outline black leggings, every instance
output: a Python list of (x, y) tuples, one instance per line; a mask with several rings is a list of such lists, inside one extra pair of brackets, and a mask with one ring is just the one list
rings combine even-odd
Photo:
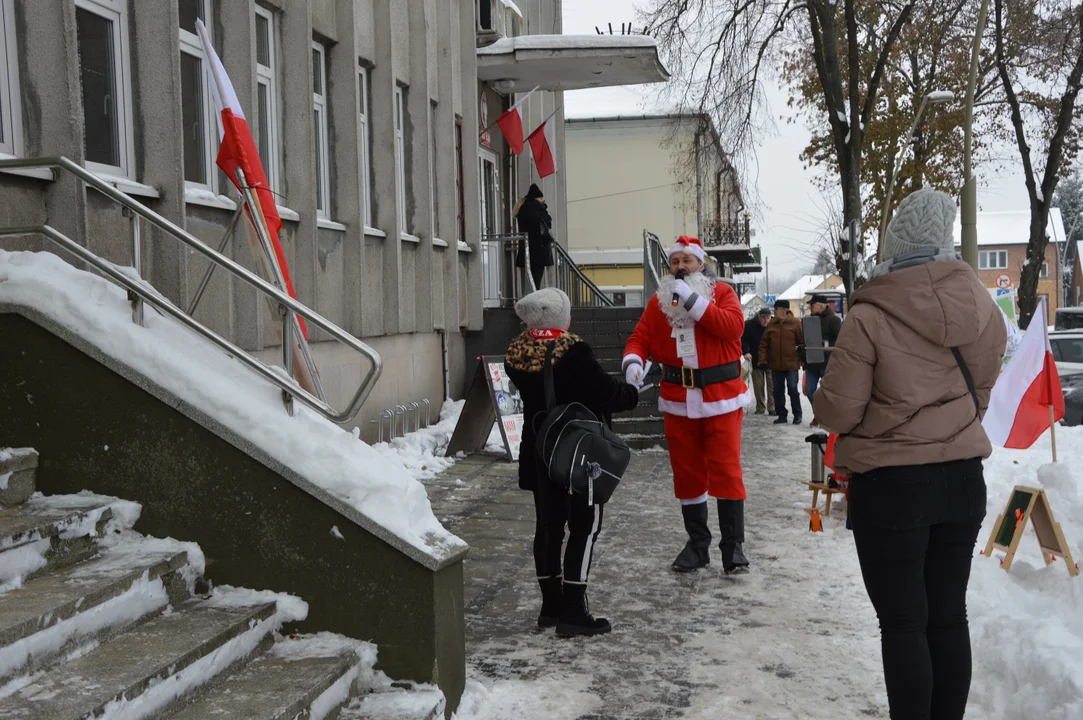
[(540, 262), (536, 263), (532, 261), (530, 270), (534, 283), (535, 288), (538, 290), (542, 289), (543, 285), (543, 279), (546, 266)]
[[(541, 579), (563, 576), (565, 583), (586, 584), (593, 557), (593, 550), (601, 529), (603, 510), (601, 505), (588, 505), (582, 495), (570, 495), (560, 487), (545, 485), (534, 491), (536, 515), (536, 528), (534, 542), (534, 553), (537, 576)], [(561, 555), (566, 525), (569, 532), (562, 570)]]
[(854, 476), (850, 486), (850, 513), (862, 575), (880, 623), (884, 672), (892, 720), (960, 720), (964, 716), (971, 680), (971, 650), (966, 607), (966, 594), (975, 544), (986, 508), (986, 490), (980, 458), (932, 465), (883, 468)]

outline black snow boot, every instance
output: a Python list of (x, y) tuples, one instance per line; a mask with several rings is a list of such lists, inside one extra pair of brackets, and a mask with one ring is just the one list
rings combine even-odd
[(562, 606), (562, 578), (557, 577), (538, 579), (542, 594), (542, 606), (537, 623), (539, 628), (551, 628), (558, 624)]
[(775, 425), (787, 424), (788, 420), (787, 415), (779, 415), (774, 422)]
[(708, 523), (708, 506), (706, 501), (692, 505), (681, 505), (684, 523), (689, 539), (683, 549), (672, 564), (672, 570), (679, 572), (693, 572), (710, 564), (709, 550), (712, 538)]
[(563, 584), (562, 607), (558, 624), (556, 626), (556, 635), (566, 638), (581, 636), (591, 636), (609, 633), (612, 629), (608, 620), (604, 618), (595, 618), (589, 612), (586, 594), (587, 584)]
[(747, 571), (749, 563), (743, 552), (742, 545), (744, 541), (744, 501), (718, 499), (718, 510), (721, 535), (720, 548), (722, 555), (724, 572), (728, 574)]

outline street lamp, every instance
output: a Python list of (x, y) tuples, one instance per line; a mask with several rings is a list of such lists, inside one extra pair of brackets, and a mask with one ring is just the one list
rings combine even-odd
[[(877, 262), (882, 262), (883, 241), (887, 228), (892, 195), (897, 176), (901, 168), (899, 158), (900, 152), (893, 155), (893, 164), (892, 171), (887, 188), (882, 214), (877, 253)], [(906, 147), (912, 145), (913, 136), (921, 120), (924, 111), (927, 104), (943, 104), (952, 102), (956, 99), (954, 93), (947, 91), (932, 91), (923, 97), (913, 122), (904, 140), (903, 149), (904, 153)]]
[(982, 0), (979, 10), (974, 39), (972, 44), (964, 125), (964, 184), (961, 196), (961, 257), (976, 270), (978, 269), (977, 231), (977, 186), (972, 170), (973, 120), (978, 68), (982, 41), (988, 14), (989, 0)]

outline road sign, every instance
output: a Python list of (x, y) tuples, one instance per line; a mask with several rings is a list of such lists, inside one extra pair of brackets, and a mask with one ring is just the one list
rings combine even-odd
[(777, 295), (765, 295), (764, 297), (766, 305), (769, 307), (773, 306), (777, 299)]
[(995, 281), (997, 288), (1006, 289), (1011, 287), (1012, 283), (1011, 277), (1006, 274), (1001, 274), (997, 276)]

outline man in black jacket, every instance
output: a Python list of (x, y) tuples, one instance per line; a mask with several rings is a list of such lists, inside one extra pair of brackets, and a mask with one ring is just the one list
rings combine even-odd
[(770, 320), (771, 311), (765, 307), (760, 309), (756, 317), (746, 321), (742, 341), (743, 354), (746, 361), (751, 366), (752, 383), (756, 399), (756, 409), (755, 414), (760, 415), (767, 413), (774, 415), (775, 411), (770, 366), (758, 363), (759, 349), (765, 329)]
[[(589, 345), (570, 332), (570, 300), (560, 289), (547, 288), (528, 295), (516, 304), (516, 313), (529, 329), (513, 340), (505, 356), (505, 370), (520, 392), (524, 407), (524, 424), (519, 461), (519, 486), (534, 493), (536, 515), (534, 558), (543, 601), (538, 627), (556, 627), (557, 634), (563, 637), (600, 635), (612, 630), (606, 618), (593, 618), (586, 608), (586, 586), (594, 549), (601, 528), (603, 505), (589, 505), (584, 495), (569, 494), (566, 488), (552, 484), (535, 451), (535, 425), (546, 413), (544, 374), (546, 352), (552, 347), (553, 381), (557, 406), (578, 401), (609, 425), (612, 413), (631, 410), (638, 404), (638, 389), (609, 375), (596, 360)], [(569, 535), (562, 565), (561, 553), (566, 527)]]
[[(820, 317), (821, 332), (825, 347), (835, 347), (841, 329), (842, 319), (835, 313), (831, 304), (827, 297), (821, 294), (812, 296), (810, 303), (810, 314)], [(811, 403), (820, 382), (824, 378), (831, 353), (827, 352), (823, 363), (815, 364), (807, 364), (805, 368), (806, 378), (806, 395)], [(814, 417), (813, 424), (817, 422)]]

